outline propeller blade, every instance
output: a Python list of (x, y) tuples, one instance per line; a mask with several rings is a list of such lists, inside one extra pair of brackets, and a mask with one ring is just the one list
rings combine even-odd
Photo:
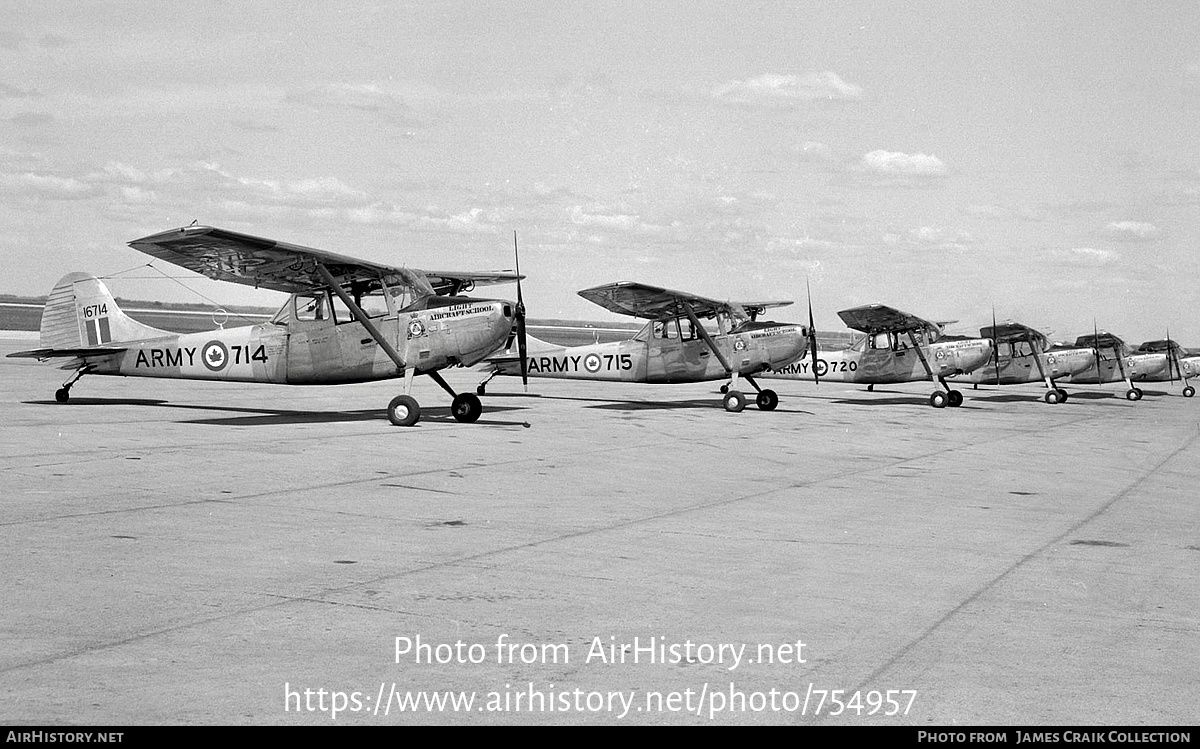
[(1166, 343), (1168, 363), (1168, 372), (1171, 384), (1176, 380), (1174, 374), (1177, 361), (1175, 351), (1169, 333), (1169, 326), (1166, 329)]
[(515, 312), (515, 319), (517, 330), (518, 353), (519, 353), (522, 381), (526, 391), (528, 390), (528, 368), (526, 322), (526, 312), (522, 292), (519, 263), (519, 255), (517, 243), (517, 234), (514, 230), (514, 251), (517, 279), (517, 304)]
[(1103, 383), (1101, 367), (1101, 362), (1099, 350), (1098, 327), (1094, 318), (1094, 344), (1093, 349), (1094, 357), (1096, 362), (1097, 370), (1098, 383)]
[(812, 360), (812, 370), (815, 384), (819, 384), (818, 362), (817, 351), (817, 343), (814, 319), (811, 303), (811, 290), (809, 281), (806, 278), (806, 290), (808, 298), (809, 332), (809, 344)]
[(994, 303), (992, 309), (992, 319), (993, 325), (992, 329), (993, 357), (995, 368), (995, 384), (1000, 386), (1000, 365), (998, 348), (999, 344), (997, 336), (997, 326)]

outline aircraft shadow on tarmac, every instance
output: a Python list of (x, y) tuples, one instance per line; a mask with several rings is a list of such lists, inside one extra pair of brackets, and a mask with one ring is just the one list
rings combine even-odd
[[(67, 404), (60, 404), (54, 401), (24, 401), (32, 405), (48, 405), (63, 408), (85, 406), (117, 406), (122, 405), (243, 414), (238, 416), (186, 419), (182, 423), (202, 424), (224, 426), (266, 426), (273, 425), (375, 421), (386, 421), (386, 411), (382, 409), (369, 409), (350, 411), (313, 411), (173, 403), (162, 399), (130, 399), (72, 398)], [(422, 422), (427, 421), (434, 423), (457, 423), (448, 407), (422, 409)], [(528, 422), (518, 421), (500, 421), (481, 417), (475, 424), (490, 426), (527, 426)], [(493, 407), (488, 409), (489, 414), (520, 409), (516, 407)]]
[[(631, 411), (654, 411), (690, 409), (725, 410), (719, 397), (715, 398), (691, 399), (663, 401), (629, 400), (617, 400), (610, 398), (589, 398), (570, 396), (540, 396), (548, 400), (559, 400), (580, 402), (591, 404), (584, 407), (598, 410)], [(778, 413), (812, 414), (812, 412), (778, 407), (773, 412)], [(745, 411), (759, 411), (752, 401), (746, 405)]]

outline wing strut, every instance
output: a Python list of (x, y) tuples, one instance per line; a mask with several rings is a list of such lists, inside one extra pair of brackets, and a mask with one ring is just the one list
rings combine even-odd
[(730, 365), (696, 315), (692, 309), (690, 304), (685, 300), (680, 300), (680, 303), (692, 324), (725, 369), (731, 380), (729, 387), (730, 390), (735, 390), (738, 377), (737, 373)]
[(396, 365), (398, 374), (404, 374), (407, 365), (395, 349), (353, 299), (341, 286), (322, 263), (316, 263), (315, 267), (318, 273), (330, 288), (347, 306), (351, 310), (355, 317), (364, 327)]

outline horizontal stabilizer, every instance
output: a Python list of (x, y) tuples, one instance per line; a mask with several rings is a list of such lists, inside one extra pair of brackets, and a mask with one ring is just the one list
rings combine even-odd
[(82, 358), (104, 356), (122, 353), (128, 349), (125, 348), (45, 348), (33, 350), (16, 352), (8, 354), (6, 358), (33, 358), (43, 361), (53, 358), (78, 357)]

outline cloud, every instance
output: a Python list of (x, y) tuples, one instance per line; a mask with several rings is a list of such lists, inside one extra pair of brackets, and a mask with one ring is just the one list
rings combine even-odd
[(2, 83), (0, 83), (0, 99), (18, 99), (37, 98), (43, 95), (35, 89), (26, 89)]
[(26, 112), (15, 115), (8, 120), (16, 125), (32, 129), (41, 128), (54, 122), (55, 118), (51, 115), (43, 113), (32, 113)]
[(947, 172), (945, 164), (935, 156), (920, 153), (912, 154), (875, 150), (864, 155), (859, 163), (857, 168), (861, 171), (872, 174), (893, 177), (933, 178), (945, 176)]
[(328, 110), (354, 110), (375, 115), (392, 121), (397, 124), (413, 125), (417, 123), (409, 117), (409, 107), (400, 97), (371, 83), (361, 84), (331, 83), (287, 92), (283, 98), (283, 102), (302, 106), (319, 111)]
[(802, 75), (764, 74), (747, 80), (730, 82), (712, 92), (712, 98), (719, 101), (742, 104), (775, 106), (824, 100), (841, 101), (859, 99), (863, 93), (861, 87), (846, 82), (835, 73), (827, 71)]
[(1109, 250), (1085, 247), (1084, 248), (1060, 249), (1050, 251), (1051, 257), (1059, 264), (1085, 267), (1101, 265), (1108, 265), (1120, 259), (1119, 254)]
[(51, 200), (83, 200), (101, 195), (104, 191), (101, 186), (82, 181), (74, 178), (28, 172), (16, 174), (0, 174), (0, 193), (17, 197)]
[(1121, 241), (1137, 242), (1158, 240), (1163, 235), (1162, 230), (1150, 223), (1131, 221), (1110, 222), (1105, 228), (1105, 232), (1109, 237)]

